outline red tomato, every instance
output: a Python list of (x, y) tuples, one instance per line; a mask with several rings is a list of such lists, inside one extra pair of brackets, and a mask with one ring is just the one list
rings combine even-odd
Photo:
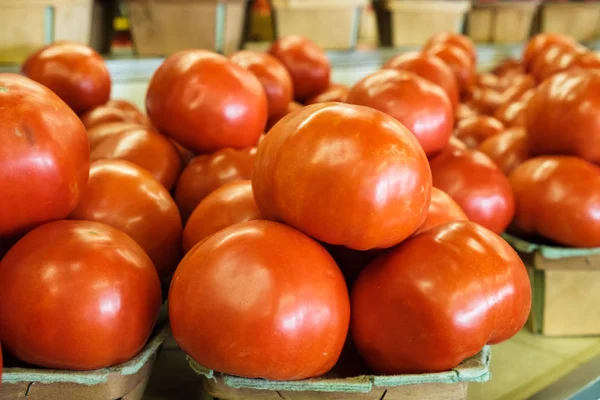
[(525, 72), (523, 65), (519, 60), (508, 58), (499, 63), (492, 71), (492, 73), (500, 77), (507, 75), (511, 75), (516, 73), (521, 74)]
[(496, 119), (488, 116), (479, 115), (471, 118), (464, 119), (460, 121), (455, 132), (455, 136), (463, 142), (470, 149), (476, 148), (486, 139), (502, 132), (505, 130), (504, 125)]
[(110, 99), (111, 85), (110, 75), (103, 58), (94, 50), (85, 44), (64, 41), (54, 43), (39, 50), (30, 56), (22, 66), (22, 73), (26, 76), (49, 88), (65, 101), (76, 113), (80, 114), (106, 103)]
[(368, 76), (357, 83), (350, 91), (347, 99), (347, 103), (367, 106), (381, 111), (391, 116), (400, 122), (414, 134), (427, 155), (434, 154), (444, 149), (451, 135), (454, 123), (451, 103), (445, 92), (437, 85), (410, 72), (391, 69), (383, 69)]
[(106, 159), (119, 159), (131, 162), (145, 169), (169, 191), (173, 188), (182, 169), (181, 157), (173, 143), (165, 137), (149, 128), (143, 127), (135, 127), (118, 134), (107, 137), (95, 146), (91, 153), (91, 161)]
[(515, 168), (509, 176), (516, 198), (515, 226), (526, 233), (537, 233), (562, 245), (587, 248), (600, 246), (600, 216), (597, 212), (600, 208), (600, 168), (577, 157), (561, 156), (543, 156), (528, 160)]
[(502, 93), (502, 105), (506, 105), (520, 99), (528, 92), (535, 88), (536, 84), (532, 76), (528, 75), (522, 75), (518, 76), (514, 76), (511, 80), (510, 83), (506, 89)]
[(488, 138), (479, 146), (478, 150), (485, 154), (502, 170), (504, 174), (508, 176), (513, 169), (525, 161), (530, 158), (527, 142), (527, 134), (523, 128), (513, 128)]
[(334, 84), (329, 87), (323, 92), (319, 94), (308, 99), (306, 102), (307, 105), (312, 104), (328, 102), (346, 102), (349, 89), (346, 85)]
[(440, 44), (444, 45), (448, 47), (457, 47), (465, 51), (473, 63), (475, 64), (477, 60), (477, 53), (474, 42), (467, 36), (451, 32), (447, 32), (443, 33), (440, 33), (433, 36), (426, 42), (423, 48), (423, 51), (427, 51), (427, 50)]
[(455, 113), (455, 124), (458, 124), (461, 120), (475, 116), (479, 115), (478, 114), (476, 110), (468, 104), (464, 103), (460, 103)]
[(26, 234), (6, 255), (0, 264), (0, 292), (11, 301), (0, 303), (0, 336), (5, 350), (22, 361), (42, 367), (72, 370), (93, 370), (119, 364), (129, 360), (139, 353), (152, 332), (161, 302), (161, 290), (159, 280), (151, 261), (142, 249), (125, 233), (104, 224), (86, 221), (63, 221), (43, 225)]
[(440, 155), (430, 161), (434, 186), (444, 191), (454, 199), (463, 210), (471, 221), (475, 222), (497, 233), (503, 232), (509, 225), (514, 215), (515, 208), (514, 197), (508, 180), (497, 166), (486, 155), (474, 150), (463, 150), (454, 148), (446, 150)]
[(276, 58), (268, 54), (254, 51), (239, 51), (228, 57), (235, 64), (252, 72), (258, 79), (261, 83), (266, 93), (268, 104), (268, 112), (269, 118), (284, 113), (287, 109), (288, 104), (293, 100), (293, 85), (291, 76), (284, 65)]
[(274, 42), (268, 52), (282, 62), (289, 72), (293, 82), (295, 99), (301, 103), (311, 97), (323, 92), (329, 86), (331, 67), (326, 55), (324, 51), (316, 44), (310, 40), (301, 36), (293, 35), (280, 38)]
[(264, 219), (264, 217), (258, 208), (253, 196), (251, 181), (247, 180), (226, 183), (206, 196), (194, 210), (186, 224), (183, 234), (183, 248), (186, 253), (205, 238), (218, 231), (229, 226), (252, 220)]
[[(417, 140), (404, 126), (385, 114), (371, 108), (339, 103), (324, 103), (305, 107), (301, 110), (282, 119), (269, 133), (259, 145), (252, 176), (255, 201), (267, 219), (282, 221), (323, 242), (363, 250), (393, 246), (412, 234), (425, 220), (430, 195), (431, 177), (427, 159)], [(290, 187), (292, 176), (294, 181)]]
[(88, 136), (89, 146), (92, 151), (99, 143), (100, 143), (106, 138), (116, 135), (118, 135), (128, 130), (136, 128), (142, 128), (143, 126), (139, 124), (135, 123), (115, 122), (110, 123), (102, 124), (88, 130)]
[(468, 220), (468, 218), (460, 206), (447, 194), (443, 191), (434, 187), (433, 186), (431, 194), (431, 199), (426, 220), (415, 233), (415, 235), (444, 224), (455, 221)]
[(224, 149), (209, 155), (201, 155), (193, 159), (183, 171), (178, 181), (175, 192), (175, 199), (184, 221), (188, 219), (191, 213), (202, 200), (214, 190), (228, 182), (250, 179), (257, 148), (249, 148), (244, 150)]
[(105, 105), (105, 106), (122, 110), (127, 112), (134, 113), (141, 113), (141, 112), (137, 105), (129, 101), (121, 99), (110, 99)]
[(489, 73), (476, 74), (475, 84), (477, 87), (484, 88), (488, 88), (496, 90), (500, 90), (502, 88), (502, 84), (501, 80), (496, 74)]
[(566, 69), (576, 68), (589, 69), (600, 69), (600, 54), (593, 52), (586, 52), (580, 53), (573, 54), (573, 58), (572, 63), (570, 63)]
[(526, 321), (531, 307), (531, 290), (527, 271), (517, 253), (501, 238), (492, 232), (472, 222), (460, 221), (439, 226), (412, 237), (377, 259), (363, 270), (352, 290), (351, 299), (352, 314), (351, 329), (357, 348), (368, 365), (377, 373), (394, 374), (440, 372), (450, 370), (467, 358), (479, 352), (485, 344), (495, 344), (506, 340), (518, 333)]
[(435, 56), (427, 54), (413, 52), (411, 53), (404, 53), (396, 56), (384, 64), (384, 68), (389, 68), (408, 71), (416, 74), (438, 85), (445, 91), (449, 98), (454, 109), (458, 108), (459, 98), (458, 82), (451, 68), (439, 58)]
[(80, 117), (84, 125), (88, 130), (95, 127), (109, 123), (121, 122), (124, 123), (133, 123), (143, 125), (149, 125), (148, 121), (145, 115), (140, 110), (132, 111), (128, 111), (108, 105), (101, 105), (85, 113)]
[(251, 72), (240, 67), (221, 55), (203, 50), (189, 50), (175, 53), (168, 57), (155, 73), (150, 82), (146, 98), (146, 106), (149, 117), (159, 131), (170, 136), (184, 146), (197, 153), (213, 152), (226, 147), (242, 148), (255, 145), (259, 136), (264, 130), (267, 119), (267, 97), (260, 82)]
[(290, 102), (288, 105), (286, 112), (282, 114), (269, 119), (266, 130), (267, 132), (281, 119), (285, 116), (304, 107), (302, 104), (295, 102)]
[(576, 46), (576, 42), (571, 38), (560, 34), (548, 33), (543, 33), (535, 36), (530, 40), (524, 50), (523, 57), (523, 64), (525, 69), (529, 71), (534, 61), (544, 49), (555, 44), (559, 44), (568, 45), (573, 47)]
[(0, 146), (0, 237), (9, 237), (18, 235), (46, 222), (64, 218), (75, 208), (87, 183), (89, 167), (89, 149), (85, 129), (79, 119), (67, 105), (51, 91), (27, 78), (14, 74), (0, 74), (0, 138), (2, 142)]
[(85, 220), (101, 222), (119, 229), (126, 233), (140, 245), (151, 258), (162, 281), (167, 283), (180, 259), (180, 243), (182, 231), (181, 219), (175, 203), (167, 190), (144, 169), (126, 161), (118, 160), (103, 160), (92, 163), (88, 187), (80, 203), (70, 216), (71, 219)]
[(171, 143), (172, 142), (179, 154), (182, 162), (182, 164), (184, 167), (188, 165), (192, 159), (196, 156), (192, 151), (186, 148), (173, 139), (170, 139)]
[(600, 114), (596, 111), (600, 106), (600, 71), (573, 70), (568, 72), (555, 75), (540, 85), (529, 102), (526, 112), (526, 127), (529, 137), (529, 147), (533, 155), (554, 154), (566, 154), (578, 156), (594, 163), (600, 163)]
[(466, 93), (474, 83), (476, 74), (475, 65), (473, 61), (469, 57), (468, 53), (459, 47), (447, 46), (440, 43), (429, 48), (425, 52), (426, 54), (430, 54), (438, 57), (451, 68), (457, 80), (460, 93)]
[(556, 45), (549, 46), (543, 49), (538, 55), (532, 63), (531, 70), (531, 74), (535, 77), (538, 82), (541, 82), (553, 74), (561, 71), (561, 63), (565, 65), (565, 54), (574, 54), (574, 49), (570, 45), (564, 44), (554, 44)]
[(348, 330), (350, 310), (347, 288), (340, 270), (325, 249), (312, 239), (285, 225), (269, 221), (249, 221), (226, 228), (209, 237), (187, 254), (177, 269), (169, 294), (169, 315), (174, 338), (182, 349), (205, 367), (243, 377), (279, 380), (295, 380), (320, 376), (332, 369), (340, 355)]
[(474, 87), (471, 92), (471, 98), (469, 102), (476, 111), (481, 114), (488, 115), (492, 115), (501, 105), (503, 101), (503, 97), (501, 93), (495, 89), (487, 88)]

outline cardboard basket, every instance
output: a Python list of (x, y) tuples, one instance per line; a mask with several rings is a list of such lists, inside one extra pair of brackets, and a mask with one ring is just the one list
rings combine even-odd
[(414, 46), (421, 45), (433, 35), (442, 32), (462, 32), (464, 18), (471, 6), (471, 1), (457, 0), (453, 1), (441, 0), (376, 0), (374, 4), (377, 14), (380, 42), (384, 46)]
[(231, 53), (241, 48), (245, 31), (247, 0), (128, 0), (129, 16), (134, 48), (137, 54), (141, 56), (166, 56), (181, 50), (192, 49), (207, 49), (226, 54)]
[(204, 390), (210, 397), (221, 400), (341, 400), (379, 400), (384, 398), (388, 400), (405, 399), (442, 399), (451, 400), (466, 399), (468, 382), (484, 382), (489, 380), (490, 347), (486, 346), (480, 353), (466, 360), (454, 369), (446, 372), (426, 374), (383, 376), (367, 375), (341, 379), (332, 372), (325, 377), (296, 381), (275, 381), (241, 378), (220, 373), (204, 368), (189, 357), (190, 367), (201, 376)]
[(0, 400), (14, 400), (26, 398), (30, 400), (66, 399), (73, 400), (141, 400), (145, 390), (160, 348), (168, 334), (168, 327), (163, 327), (156, 332), (142, 351), (135, 358), (128, 362), (111, 368), (86, 372), (77, 372), (41, 369), (7, 368), (3, 371), (0, 389)]
[(541, 18), (541, 32), (548, 32), (559, 33), (571, 36), (578, 41), (585, 41), (595, 39), (597, 26), (600, 19), (600, 3), (594, 2), (579, 2), (557, 3), (549, 2), (542, 5)]
[(600, 248), (581, 249), (544, 245), (529, 242), (508, 234), (502, 235), (519, 253), (528, 269), (532, 288), (532, 307), (527, 326), (535, 333), (551, 336), (565, 336), (596, 335), (600, 334), (600, 279)]
[(476, 42), (508, 43), (523, 42), (529, 38), (532, 28), (534, 18), (540, 1), (524, 0), (526, 1), (512, 1), (474, 4), (467, 18), (467, 34)]
[(277, 37), (281, 37), (295, 34), (304, 36), (312, 40), (324, 49), (345, 49), (354, 48), (357, 43), (360, 23), (361, 11), (367, 4), (368, 0), (272, 0), (274, 24)]
[(41, 47), (54, 41), (65, 40), (75, 41), (89, 44), (91, 32), (93, 7), (93, 0), (0, 0), (0, 16), (2, 16), (2, 23), (0, 23), (0, 63), (22, 63), (26, 57)]

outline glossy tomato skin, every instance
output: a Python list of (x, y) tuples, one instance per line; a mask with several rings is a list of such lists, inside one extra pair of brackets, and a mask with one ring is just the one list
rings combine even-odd
[(253, 220), (265, 219), (255, 202), (252, 190), (251, 180), (244, 180), (227, 183), (216, 189), (201, 201), (199, 205), (195, 208), (187, 222), (183, 234), (183, 248), (186, 253), (195, 245), (214, 233), (229, 226), (248, 221)]
[(455, 124), (458, 124), (461, 120), (475, 116), (479, 115), (477, 111), (472, 107), (472, 105), (465, 103), (460, 103), (455, 113)]
[(493, 115), (496, 110), (500, 107), (503, 101), (502, 93), (495, 89), (489, 88), (474, 87), (471, 92), (470, 95), (469, 103), (478, 113), (486, 115)]
[(143, 125), (148, 125), (149, 123), (145, 115), (140, 110), (133, 111), (129, 111), (109, 105), (102, 105), (91, 110), (81, 115), (81, 120), (87, 130), (104, 124), (117, 122), (128, 123), (133, 123)]
[(460, 48), (467, 53), (472, 62), (475, 63), (477, 62), (477, 54), (474, 42), (467, 36), (451, 32), (443, 32), (445, 33), (440, 33), (433, 36), (427, 41), (423, 47), (424, 52), (433, 47), (437, 45), (444, 45), (448, 47), (456, 47)]
[(464, 211), (469, 219), (496, 233), (502, 233), (508, 226), (512, 220), (515, 210), (515, 201), (510, 184), (500, 169), (485, 155), (475, 150), (465, 150), (454, 147), (448, 149), (430, 161), (433, 178), (433, 185), (442, 190), (452, 197)]
[(197, 153), (213, 152), (226, 147), (242, 148), (255, 145), (267, 122), (267, 98), (262, 85), (253, 73), (231, 62), (226, 58), (213, 52), (202, 50), (188, 50), (178, 52), (168, 57), (154, 74), (150, 82), (146, 97), (146, 107), (149, 118), (160, 132), (170, 136), (184, 146)]
[(536, 233), (566, 246), (581, 247), (600, 247), (600, 218), (597, 211), (600, 206), (600, 167), (575, 157), (567, 156), (543, 156), (530, 159), (514, 169), (509, 177), (514, 191), (517, 205), (515, 219), (515, 226), (526, 233)]
[(159, 280), (151, 261), (142, 249), (125, 233), (104, 224), (86, 221), (63, 221), (43, 225), (26, 234), (7, 254), (0, 265), (0, 292), (10, 297), (11, 302), (0, 304), (0, 336), (4, 349), (22, 361), (42, 367), (72, 370), (93, 370), (118, 364), (132, 359), (144, 346), (155, 324), (161, 302), (161, 293)]
[(293, 83), (295, 100), (303, 102), (311, 97), (323, 92), (329, 86), (331, 69), (330, 63), (324, 51), (316, 44), (303, 36), (293, 35), (280, 38), (276, 40), (268, 51), (268, 53), (280, 60), (290, 73)]
[(527, 134), (523, 128), (513, 128), (488, 138), (479, 146), (478, 150), (488, 156), (503, 172), (507, 177), (513, 169), (531, 157), (529, 153), (527, 141)]
[(426, 49), (425, 54), (430, 54), (438, 57), (451, 68), (457, 80), (459, 91), (462, 94), (467, 93), (475, 81), (476, 75), (475, 64), (470, 58), (467, 52), (460, 47), (448, 46), (441, 44), (436, 44), (431, 47)]
[(175, 192), (175, 199), (179, 208), (184, 221), (188, 219), (192, 212), (201, 201), (214, 190), (228, 182), (250, 179), (256, 153), (256, 148), (248, 148), (243, 150), (223, 149), (213, 154), (201, 155), (194, 158), (183, 171), (178, 181)]
[(415, 235), (436, 227), (450, 222), (468, 220), (468, 218), (460, 206), (447, 194), (443, 191), (434, 187), (433, 186), (431, 194), (431, 200), (429, 205), (427, 217), (425, 221), (415, 233)]
[(469, 148), (476, 148), (486, 139), (500, 133), (505, 130), (504, 124), (492, 117), (481, 115), (469, 118), (460, 121), (455, 132), (455, 136), (463, 142)]
[(82, 192), (86, 187), (89, 168), (89, 149), (85, 129), (79, 119), (67, 105), (51, 91), (29, 79), (15, 74), (0, 74), (0, 137), (2, 141), (0, 148), (0, 217), (0, 238), (16, 236), (46, 222), (65, 218), (78, 203)]
[(359, 81), (349, 92), (347, 102), (353, 104), (367, 106), (383, 112), (395, 118), (413, 133), (427, 155), (434, 154), (444, 149), (452, 133), (454, 118), (451, 102), (446, 94), (440, 87), (417, 75), (407, 71), (401, 71), (393, 69), (383, 69), (372, 74)]
[(596, 111), (600, 105), (600, 71), (592, 71), (574, 70), (568, 72), (555, 75), (540, 85), (529, 102), (526, 112), (526, 128), (529, 138), (529, 148), (533, 155), (558, 154), (574, 155), (600, 165), (600, 115)]
[(145, 169), (169, 191), (173, 188), (182, 169), (181, 156), (174, 145), (169, 139), (157, 132), (147, 127), (135, 127), (118, 134), (109, 136), (96, 145), (91, 154), (91, 161), (106, 159), (119, 159), (131, 162)]
[(410, 52), (397, 55), (384, 64), (384, 68), (388, 68), (408, 71), (416, 74), (424, 78), (441, 87), (447, 94), (452, 104), (453, 109), (458, 108), (459, 98), (458, 82), (451, 68), (440, 59), (433, 55), (415, 52)]
[(526, 322), (531, 307), (531, 291), (527, 271), (518, 255), (502, 238), (473, 222), (461, 221), (439, 226), (412, 237), (378, 258), (362, 272), (352, 290), (351, 298), (352, 314), (352, 334), (359, 351), (369, 366), (377, 373), (392, 374), (440, 372), (452, 369), (465, 359), (478, 353), (485, 344), (494, 344), (508, 339), (516, 334)]
[(323, 242), (363, 250), (393, 246), (412, 234), (425, 220), (431, 189), (431, 175), (425, 154), (414, 136), (403, 126), (391, 117), (371, 108), (339, 103), (323, 103), (309, 106), (284, 118), (270, 131), (259, 145), (252, 175), (252, 181), (255, 199), (259, 208), (268, 219), (282, 221)]
[(169, 292), (169, 314), (174, 338), (182, 349), (205, 367), (243, 377), (279, 380), (295, 380), (319, 376), (329, 371), (337, 361), (347, 335), (350, 313), (348, 292), (341, 272), (327, 251), (314, 240), (290, 227), (272, 221), (249, 221), (223, 229), (208, 238), (189, 252), (178, 267)]
[(514, 77), (510, 81), (510, 83), (506, 89), (502, 93), (503, 101), (502, 105), (505, 105), (521, 99), (529, 92), (537, 86), (533, 77), (529, 75), (520, 75)]
[(89, 145), (91, 150), (93, 150), (106, 138), (118, 135), (131, 129), (144, 127), (141, 125), (136, 123), (118, 122), (112, 122), (110, 123), (106, 123), (96, 126), (92, 128), (87, 130)]
[(304, 105), (294, 101), (293, 101), (289, 103), (287, 108), (285, 112), (279, 115), (273, 116), (275, 117), (270, 118), (267, 124), (266, 132), (270, 131), (271, 128), (281, 119), (285, 116), (300, 109), (304, 107)]
[(525, 72), (524, 66), (521, 61), (516, 59), (509, 58), (500, 62), (497, 66), (492, 69), (492, 73), (500, 77), (507, 75), (517, 74), (521, 74)]
[(577, 43), (571, 38), (560, 34), (548, 33), (543, 33), (535, 36), (529, 41), (524, 49), (523, 58), (523, 64), (526, 70), (530, 70), (534, 61), (543, 50), (548, 47), (556, 44), (563, 45), (568, 45), (574, 47)]
[(22, 66), (22, 73), (33, 80), (49, 88), (61, 98), (78, 114), (88, 111), (107, 102), (110, 98), (111, 86), (110, 75), (103, 58), (94, 50), (90, 47), (80, 43), (70, 42), (56, 42), (40, 49), (29, 57)]
[(70, 214), (70, 219), (93, 221), (101, 222), (121, 230), (127, 234), (141, 246), (151, 258), (162, 281), (167, 283), (180, 259), (180, 245), (182, 230), (182, 222), (176, 205), (168, 191), (145, 170), (129, 162), (120, 160), (102, 160), (92, 163), (88, 187), (76, 209)]
[(347, 86), (339, 84), (333, 84), (328, 87), (325, 91), (314, 96), (306, 100), (305, 104), (307, 105), (319, 103), (330, 102), (346, 102), (349, 91), (350, 90)]
[(291, 76), (284, 65), (276, 58), (268, 54), (260, 52), (243, 50), (230, 55), (229, 58), (233, 63), (252, 72), (258, 79), (261, 83), (266, 93), (268, 104), (268, 112), (269, 118), (282, 113), (286, 110), (288, 105), (293, 99), (293, 85)]

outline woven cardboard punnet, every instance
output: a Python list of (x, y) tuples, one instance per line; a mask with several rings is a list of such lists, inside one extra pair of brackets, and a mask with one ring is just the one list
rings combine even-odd
[(486, 346), (480, 353), (466, 360), (451, 371), (427, 374), (384, 376), (367, 375), (348, 378), (337, 377), (334, 372), (324, 377), (299, 381), (275, 381), (241, 378), (220, 373), (207, 369), (190, 359), (190, 365), (202, 378), (204, 390), (212, 397), (221, 400), (355, 400), (379, 400), (383, 398), (387, 400), (406, 399), (442, 399), (451, 400), (466, 399), (468, 382), (486, 382), (489, 378), (490, 348)]
[(533, 20), (540, 1), (524, 0), (522, 1), (516, 1), (485, 3), (475, 3), (468, 14), (467, 33), (474, 41), (479, 42), (506, 43), (512, 43), (521, 42), (527, 40), (531, 33)]
[(169, 332), (167, 327), (158, 330), (138, 356), (126, 363), (106, 369), (86, 372), (76, 372), (53, 370), (14, 368), (6, 368), (3, 373), (0, 389), (0, 400), (15, 400), (19, 399), (40, 400), (141, 400), (145, 390), (160, 348)]
[(528, 326), (533, 332), (550, 336), (565, 336), (596, 335), (600, 334), (600, 267), (600, 248), (581, 249), (544, 245), (529, 242), (508, 234), (504, 234), (505, 239), (517, 250), (528, 269), (532, 288), (533, 301)]
[(542, 6), (541, 19), (541, 32), (559, 33), (571, 36), (576, 40), (581, 41), (585, 41), (595, 39), (597, 27), (600, 17), (600, 3), (596, 2), (577, 2), (559, 3), (547, 2)]

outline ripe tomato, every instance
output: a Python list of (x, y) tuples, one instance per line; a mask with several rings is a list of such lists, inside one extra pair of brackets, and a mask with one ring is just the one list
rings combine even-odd
[(6, 255), (0, 264), (0, 292), (12, 301), (0, 303), (0, 337), (5, 350), (22, 361), (42, 367), (73, 370), (92, 370), (119, 364), (133, 358), (144, 346), (155, 324), (161, 302), (161, 290), (159, 280), (151, 261), (142, 249), (128, 236), (119, 230), (97, 222), (62, 220), (41, 226), (26, 234)]
[(460, 103), (455, 113), (455, 124), (458, 124), (461, 120), (472, 117), (478, 115), (478, 113), (471, 105), (464, 103)]
[(433, 186), (431, 194), (431, 199), (426, 220), (415, 233), (415, 235), (444, 224), (455, 221), (468, 220), (468, 218), (460, 206), (447, 194), (443, 191), (434, 187)]
[(139, 124), (135, 123), (119, 122), (114, 122), (110, 123), (107, 123), (96, 126), (88, 130), (88, 136), (89, 146), (92, 151), (96, 146), (107, 138), (118, 135), (131, 129), (142, 128), (143, 126)]
[(497, 66), (492, 69), (492, 73), (500, 77), (503, 77), (508, 75), (517, 74), (521, 74), (525, 72), (524, 66), (521, 61), (515, 59), (509, 58), (500, 62)]
[(173, 139), (170, 139), (171, 142), (175, 147), (180, 156), (182, 163), (184, 167), (188, 165), (192, 159), (196, 156), (192, 151), (186, 148)]
[(197, 153), (213, 152), (226, 147), (242, 148), (255, 145), (259, 136), (264, 130), (267, 119), (267, 97), (260, 82), (251, 72), (240, 67), (221, 55), (203, 50), (189, 50), (175, 53), (168, 57), (155, 73), (150, 82), (146, 97), (146, 106), (149, 117), (159, 131), (172, 137), (184, 146)]
[(568, 45), (572, 47), (576, 47), (576, 42), (571, 38), (560, 34), (548, 33), (543, 33), (535, 36), (528, 42), (524, 50), (523, 57), (523, 64), (526, 70), (530, 70), (534, 61), (544, 49), (555, 44), (561, 44)]
[(14, 74), (0, 74), (0, 138), (2, 142), (0, 146), (0, 238), (16, 236), (46, 222), (65, 218), (78, 203), (82, 192), (86, 186), (89, 168), (89, 149), (85, 129), (79, 119), (67, 105), (51, 91), (27, 78)]
[(441, 87), (447, 94), (455, 111), (458, 106), (459, 100), (459, 93), (457, 80), (451, 68), (436, 56), (415, 52), (399, 54), (388, 61), (383, 68), (388, 68), (412, 72), (422, 77)]
[(492, 117), (481, 115), (468, 118), (460, 121), (455, 132), (455, 136), (464, 143), (469, 148), (476, 148), (485, 140), (505, 130), (504, 124)]
[(426, 49), (425, 53), (433, 55), (439, 58), (451, 68), (457, 80), (460, 93), (466, 93), (474, 83), (476, 75), (475, 65), (468, 53), (459, 47), (451, 46), (447, 46), (443, 44), (436, 44), (431, 47)]
[(575, 157), (563, 156), (544, 156), (534, 158), (523, 163), (515, 168), (510, 175), (510, 181), (515, 194), (516, 205), (515, 226), (526, 233), (536, 233), (563, 245), (577, 247), (600, 247), (600, 217), (597, 212), (600, 207), (600, 167)]
[(454, 124), (452, 106), (446, 93), (437, 85), (408, 71), (401, 71), (393, 69), (383, 69), (368, 76), (357, 83), (350, 91), (347, 99), (347, 103), (367, 106), (383, 112), (391, 116), (400, 122), (414, 134), (427, 155), (434, 154), (444, 149), (452, 133), (452, 129)]
[(476, 75), (475, 82), (475, 86), (482, 88), (488, 88), (496, 90), (502, 90), (502, 82), (500, 78), (496, 75), (491, 73), (482, 73)]
[[(431, 189), (431, 176), (426, 156), (414, 136), (404, 126), (385, 114), (371, 108), (339, 103), (323, 103), (305, 107), (301, 110), (282, 119), (266, 136), (259, 146), (252, 175), (252, 181), (255, 199), (259, 208), (268, 219), (283, 221), (322, 242), (363, 250), (393, 246), (412, 234), (425, 220)], [(290, 178), (294, 176), (294, 183), (290, 187)]]
[(500, 107), (503, 101), (503, 97), (501, 93), (495, 89), (487, 88), (473, 87), (470, 96), (469, 104), (475, 109), (478, 113), (486, 115), (493, 115), (496, 110)]
[(339, 84), (331, 84), (325, 91), (319, 94), (308, 99), (305, 103), (307, 105), (319, 103), (330, 102), (346, 102), (349, 89), (347, 86)]
[(454, 148), (450, 148), (430, 161), (434, 186), (444, 191), (454, 199), (463, 210), (471, 221), (475, 222), (497, 233), (503, 232), (509, 225), (514, 215), (515, 208), (514, 197), (508, 180), (497, 166), (485, 155), (477, 151)]
[(351, 322), (352, 335), (359, 351), (369, 366), (377, 373), (392, 374), (440, 372), (452, 369), (464, 360), (480, 351), (485, 344), (495, 344), (508, 339), (518, 333), (526, 321), (531, 307), (531, 290), (527, 271), (518, 255), (502, 238), (473, 222), (461, 221), (439, 226), (412, 237), (378, 258), (363, 270), (353, 288), (351, 296), (352, 317)]
[(467, 36), (451, 32), (443, 32), (445, 33), (440, 33), (433, 36), (427, 41), (423, 47), (423, 51), (427, 51), (427, 50), (440, 44), (444, 45), (448, 47), (457, 47), (461, 49), (466, 52), (469, 57), (474, 64), (477, 62), (477, 53), (474, 42)]
[(91, 153), (91, 161), (106, 159), (119, 159), (131, 162), (145, 169), (169, 191), (173, 188), (182, 169), (181, 157), (173, 143), (167, 138), (147, 127), (135, 127), (118, 134), (107, 137), (95, 146)]
[(126, 233), (140, 245), (151, 258), (162, 281), (167, 283), (180, 259), (180, 243), (182, 231), (181, 219), (175, 203), (166, 189), (145, 170), (129, 162), (120, 160), (103, 160), (92, 163), (88, 187), (76, 209), (70, 214), (70, 219), (84, 220), (101, 222), (119, 229)]
[(490, 137), (479, 146), (478, 150), (485, 154), (502, 170), (504, 174), (508, 176), (513, 169), (525, 161), (530, 158), (527, 142), (527, 134), (523, 128), (514, 128)]
[(65, 101), (76, 113), (80, 114), (106, 103), (110, 99), (111, 85), (110, 75), (103, 58), (94, 50), (85, 44), (64, 41), (54, 43), (39, 50), (30, 56), (22, 66), (22, 73), (33, 80), (38, 82), (47, 87)]
[(258, 79), (261, 83), (265, 91), (268, 103), (268, 112), (269, 118), (284, 113), (287, 109), (288, 104), (293, 100), (293, 85), (291, 76), (284, 65), (276, 58), (268, 54), (254, 51), (239, 51), (229, 56), (229, 59), (235, 64), (252, 72)]
[(570, 64), (568, 54), (575, 54), (575, 49), (571, 46), (567, 44), (555, 44), (542, 49), (531, 65), (531, 73), (539, 83), (555, 73), (561, 72), (561, 69), (566, 69), (565, 64)]
[(226, 183), (234, 181), (250, 179), (257, 148), (248, 148), (243, 150), (224, 149), (212, 154), (198, 156), (191, 160), (180, 176), (175, 191), (175, 199), (184, 221), (188, 219), (191, 213), (202, 200), (214, 190)]
[(341, 272), (327, 251), (315, 241), (290, 227), (272, 221), (249, 221), (226, 228), (212, 235), (186, 255), (176, 271), (169, 293), (169, 315), (174, 338), (182, 349), (205, 367), (238, 376), (279, 380), (295, 380), (319, 376), (327, 372), (333, 367), (341, 353), (349, 326), (350, 308), (347, 289)]
[(267, 132), (282, 118), (287, 115), (304, 107), (302, 104), (295, 102), (290, 102), (288, 105), (287, 110), (283, 114), (275, 116), (269, 119), (266, 130)]
[(587, 69), (600, 69), (600, 54), (593, 52), (588, 51), (581, 53), (574, 53), (572, 63), (568, 64), (568, 69), (578, 68)]
[(251, 181), (247, 180), (237, 181), (227, 183), (216, 189), (201, 201), (199, 205), (195, 208), (186, 224), (183, 234), (183, 248), (186, 253), (205, 238), (222, 229), (235, 224), (251, 220), (264, 219), (264, 217), (258, 208), (253, 195)]
[(600, 114), (596, 111), (600, 105), (600, 71), (588, 70), (574, 70), (553, 76), (540, 85), (529, 102), (526, 112), (526, 129), (529, 136), (528, 141), (530, 150), (533, 155), (556, 154), (565, 154), (574, 155), (595, 163), (600, 163)]
[(311, 97), (323, 92), (329, 86), (331, 67), (324, 50), (310, 40), (301, 36), (293, 35), (277, 39), (268, 51), (272, 55), (280, 60), (290, 73), (293, 82), (295, 99), (301, 103)]
[(105, 106), (122, 110), (126, 112), (135, 113), (141, 113), (141, 112), (137, 105), (129, 101), (121, 99), (110, 99), (105, 105)]
[(88, 130), (95, 127), (109, 123), (121, 122), (122, 123), (133, 123), (143, 125), (150, 125), (145, 115), (140, 110), (132, 111), (127, 111), (107, 104), (99, 106), (85, 113), (80, 117), (84, 125)]
[(502, 93), (502, 105), (506, 105), (519, 100), (527, 93), (535, 88), (535, 81), (531, 75), (521, 75), (512, 77), (508, 86)]

